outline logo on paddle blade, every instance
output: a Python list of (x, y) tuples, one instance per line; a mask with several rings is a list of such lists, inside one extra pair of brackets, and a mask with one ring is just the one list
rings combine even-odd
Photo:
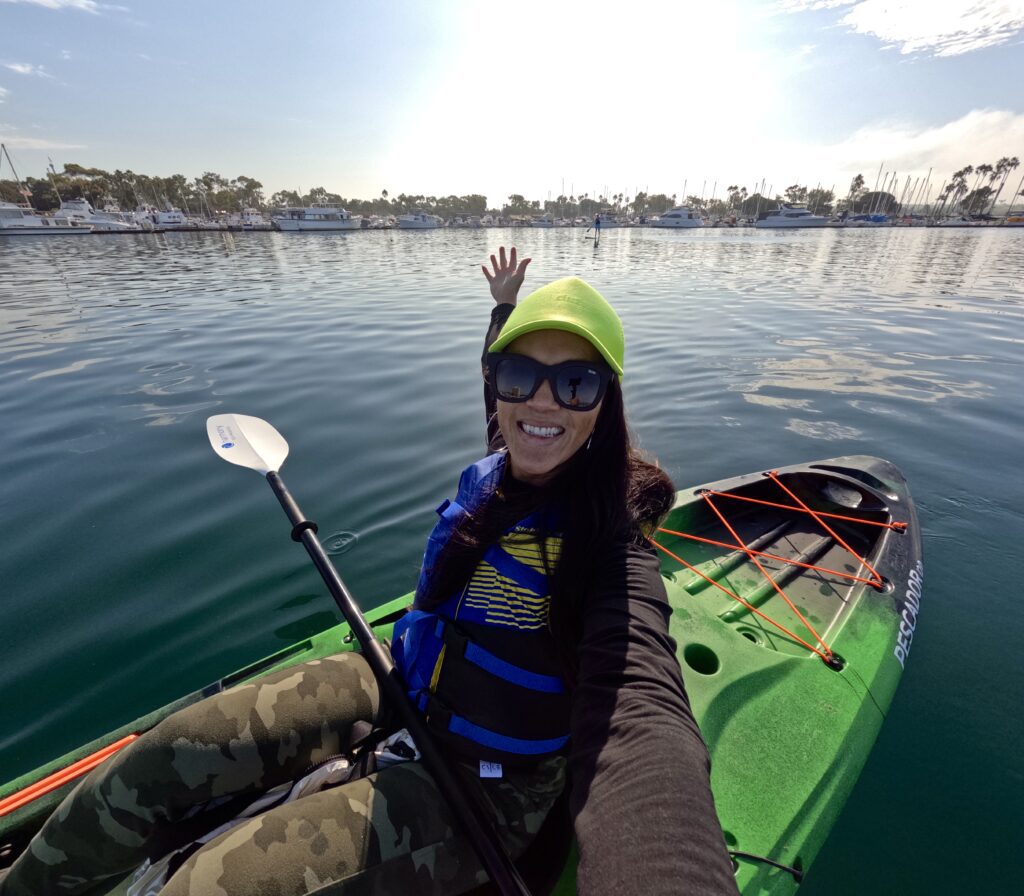
[(232, 442), (226, 442), (221, 445), (222, 448), (227, 449), (234, 447), (234, 443)]

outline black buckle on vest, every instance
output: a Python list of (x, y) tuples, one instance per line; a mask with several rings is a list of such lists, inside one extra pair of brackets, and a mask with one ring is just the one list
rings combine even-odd
[(445, 645), (447, 649), (453, 652), (460, 658), (464, 656), (469, 639), (450, 622), (446, 622), (444, 626), (443, 639)]
[(426, 707), (424, 712), (425, 720), (429, 725), (443, 731), (448, 731), (453, 713), (435, 695), (431, 694), (428, 697)]

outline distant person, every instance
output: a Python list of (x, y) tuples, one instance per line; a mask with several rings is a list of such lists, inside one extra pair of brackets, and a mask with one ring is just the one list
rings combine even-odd
[(600, 214), (596, 214), (594, 222), (594, 227), (599, 235), (601, 228), (601, 218)]

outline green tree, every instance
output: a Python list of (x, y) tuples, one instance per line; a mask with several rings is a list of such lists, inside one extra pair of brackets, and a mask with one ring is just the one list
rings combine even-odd
[(855, 204), (854, 211), (861, 213), (876, 212), (882, 214), (890, 214), (897, 208), (898, 202), (895, 196), (887, 192), (881, 191), (870, 191), (863, 194)]
[[(1000, 179), (1000, 184), (993, 198), (987, 213), (992, 214), (994, 207), (1010, 173), (1020, 165), (1018, 157), (1002, 157), (997, 163), (995, 169), (995, 173)], [(1016, 197), (1012, 195), (1010, 199), (1011, 207)]]
[(298, 193), (294, 191), (284, 190), (275, 192), (270, 198), (269, 203), (273, 208), (296, 207), (301, 205), (301, 199)]
[(966, 215), (979, 215), (984, 214), (996, 191), (987, 186), (983, 186), (975, 189), (968, 193), (962, 200), (962, 209)]
[(806, 204), (808, 196), (808, 191), (807, 187), (795, 184), (786, 188), (784, 192), (787, 202), (795, 205), (797, 204), (801, 205)]
[(834, 195), (832, 191), (819, 188), (808, 190), (806, 200), (808, 208), (815, 214), (828, 216), (832, 214), (834, 210)]

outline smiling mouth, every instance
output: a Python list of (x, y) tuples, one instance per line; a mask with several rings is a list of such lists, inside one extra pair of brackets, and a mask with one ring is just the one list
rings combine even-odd
[(556, 426), (538, 426), (519, 421), (518, 426), (525, 434), (538, 438), (548, 439), (557, 437), (564, 432), (564, 428)]

